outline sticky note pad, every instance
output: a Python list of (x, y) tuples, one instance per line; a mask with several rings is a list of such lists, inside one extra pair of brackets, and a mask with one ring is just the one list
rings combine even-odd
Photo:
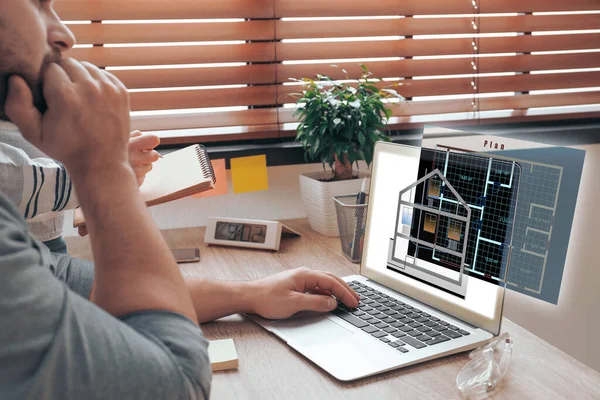
[(228, 194), (228, 187), (226, 167), (225, 159), (218, 159), (214, 160), (210, 160), (216, 177), (216, 183), (213, 189), (193, 195), (194, 198), (199, 198), (217, 196)]
[(268, 179), (266, 163), (266, 155), (255, 156), (236, 158), (232, 158), (230, 161), (233, 187), (234, 193), (240, 193), (258, 191), (268, 190)]
[(239, 365), (238, 362), (238, 357), (233, 339), (225, 339), (221, 340), (209, 341), (208, 353), (212, 371), (220, 371), (224, 370), (237, 369)]

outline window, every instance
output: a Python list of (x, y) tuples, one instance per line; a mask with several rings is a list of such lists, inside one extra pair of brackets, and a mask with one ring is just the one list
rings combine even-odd
[(441, 192), (441, 180), (433, 178), (428, 181), (428, 197), (431, 198), (435, 199), (439, 199)]
[(595, 0), (383, 0), (375, 2), (338, 0), (147, 0), (56, 0), (56, 11), (73, 31), (79, 44), (69, 55), (105, 68), (121, 79), (131, 91), (132, 121), (134, 128), (157, 132), (165, 144), (175, 143), (294, 137), (293, 99), (288, 94), (297, 90), (290, 78), (314, 77), (318, 72), (337, 79), (356, 78), (359, 73), (359, 63), (365, 63), (386, 85), (401, 84), (398, 89), (409, 101), (393, 109), (392, 129), (416, 127), (431, 123), (506, 122), (579, 117), (598, 117), (600, 113), (600, 4)]
[(403, 206), (402, 215), (402, 224), (405, 225), (411, 226), (412, 225), (413, 213), (413, 209), (414, 208), (410, 207)]
[(436, 232), (437, 220), (437, 216), (432, 214), (426, 213), (425, 216), (424, 230), (427, 232), (435, 234)]
[(453, 241), (457, 242), (461, 241), (462, 227), (460, 222), (450, 219), (448, 225), (447, 238)]

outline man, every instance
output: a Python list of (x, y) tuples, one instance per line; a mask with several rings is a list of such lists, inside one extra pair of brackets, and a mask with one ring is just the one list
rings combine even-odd
[(128, 160), (127, 144), (129, 137), (129, 103), (126, 89), (114, 76), (89, 64), (61, 58), (61, 53), (73, 46), (73, 37), (55, 14), (49, 0), (0, 0), (0, 118), (13, 121), (26, 139), (50, 157), (63, 163), (70, 173), (86, 218), (95, 261), (94, 277), (90, 268), (78, 268), (68, 256), (52, 256), (47, 248), (28, 234), (26, 224), (19, 212), (4, 195), (0, 194), (0, 379), (0, 399), (160, 399), (209, 398), (210, 370), (205, 342), (197, 323), (238, 312), (258, 313), (267, 318), (285, 318), (301, 310), (330, 311), (337, 305), (334, 296), (350, 307), (358, 306), (358, 296), (338, 278), (329, 274), (301, 269), (246, 283), (219, 282), (199, 279), (184, 281), (170, 252), (140, 198), (135, 177)]

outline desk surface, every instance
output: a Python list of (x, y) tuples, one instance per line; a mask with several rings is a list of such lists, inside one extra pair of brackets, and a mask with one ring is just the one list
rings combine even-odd
[[(213, 375), (212, 399), (391, 399), (395, 398), (444, 399), (460, 398), (455, 387), (455, 378), (468, 359), (465, 353), (423, 363), (350, 383), (338, 382), (276, 338), (245, 317), (236, 315), (203, 325), (202, 329), (208, 339), (234, 338), (239, 357), (239, 369), (235, 371), (219, 372)], [(342, 255), (338, 238), (326, 238), (311, 230), (306, 220), (293, 220), (285, 223), (303, 234), (302, 238), (283, 239), (279, 252), (260, 251), (210, 246), (203, 244), (204, 228), (190, 228), (162, 231), (171, 248), (200, 247), (202, 260), (197, 264), (182, 264), (183, 274), (223, 280), (248, 280), (260, 278), (287, 269), (303, 266), (331, 271), (341, 277), (358, 273), (358, 265), (350, 263)], [(512, 362), (501, 391), (494, 399), (556, 399), (568, 398), (585, 399), (600, 398), (600, 374), (505, 318), (502, 329), (509, 332), (514, 340)], [(67, 238), (70, 253), (81, 258), (92, 258), (88, 238)]]

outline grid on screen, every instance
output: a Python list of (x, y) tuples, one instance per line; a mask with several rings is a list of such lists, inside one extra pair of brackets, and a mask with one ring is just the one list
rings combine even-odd
[[(514, 183), (518, 182), (519, 166), (514, 162), (489, 158), (472, 154), (436, 151), (432, 168), (439, 170), (471, 209), (471, 218), (465, 262), (465, 270), (497, 280), (504, 280), (505, 258), (513, 225), (515, 190)], [(439, 196), (435, 204), (440, 210), (464, 213), (464, 209), (457, 207), (458, 201), (451, 191), (446, 189), (444, 182), (440, 182)], [(445, 227), (437, 233), (436, 244), (448, 247), (448, 241), (455, 237), (458, 229), (452, 229), (457, 224), (447, 217), (440, 217), (440, 227)], [(434, 251), (432, 259), (449, 266), (456, 266), (459, 258), (450, 254)], [(429, 181), (428, 196), (432, 191), (431, 187), (436, 187), (437, 183)]]

